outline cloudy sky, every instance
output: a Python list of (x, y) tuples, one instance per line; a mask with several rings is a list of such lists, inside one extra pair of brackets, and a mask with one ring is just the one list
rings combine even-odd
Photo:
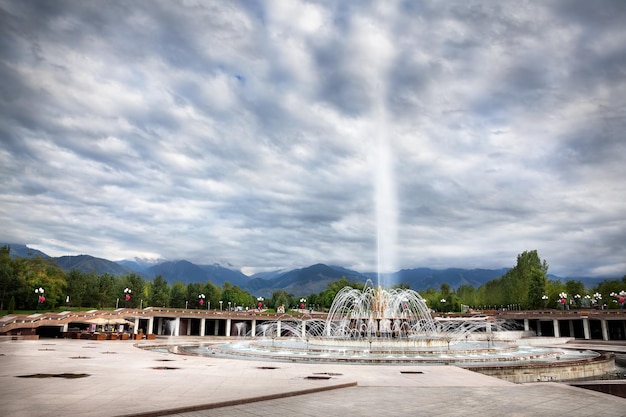
[(374, 272), (379, 259), (387, 270), (415, 267), (497, 268), (514, 266), (519, 252), (536, 249), (555, 275), (622, 277), (626, 272), (626, 7), (623, 0), (503, 1), (105, 1), (0, 1), (0, 241), (26, 244), (55, 256), (84, 253), (113, 260), (141, 257), (229, 263), (247, 273), (325, 263)]

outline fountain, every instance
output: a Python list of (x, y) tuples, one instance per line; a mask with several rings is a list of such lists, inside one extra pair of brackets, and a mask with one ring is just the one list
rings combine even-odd
[[(235, 342), (223, 343), (217, 342), (188, 346), (177, 346), (172, 352), (217, 357), (231, 357), (261, 360), (298, 362), (317, 361), (326, 363), (371, 364), (418, 364), (429, 365), (452, 364), (469, 368), (516, 382), (528, 382), (542, 379), (547, 372), (554, 374), (553, 368), (563, 365), (564, 372), (587, 375), (604, 373), (615, 363), (595, 352), (519, 345), (513, 342), (522, 337), (523, 332), (511, 332), (504, 323), (487, 316), (465, 317), (433, 317), (424, 299), (415, 290), (390, 288), (381, 283), (387, 279), (386, 273), (395, 269), (395, 250), (396, 214), (389, 146), (379, 134), (376, 186), (378, 281), (376, 286), (368, 281), (363, 290), (347, 287), (338, 292), (324, 321), (305, 315), (298, 317), (284, 315), (280, 320), (259, 323), (246, 333), (242, 323), (235, 323), (237, 336), (247, 335)], [(384, 124), (385, 117), (382, 111), (379, 126)]]
[[(262, 323), (246, 335), (250, 338), (242, 342), (211, 346), (209, 350), (212, 355), (251, 357), (275, 360), (377, 363), (446, 363), (498, 361), (518, 359), (522, 356), (554, 357), (564, 352), (545, 349), (528, 350), (518, 355), (511, 355), (515, 348), (508, 343), (495, 344), (494, 330), (504, 334), (505, 324), (488, 317), (462, 318), (433, 318), (425, 301), (417, 292), (409, 289), (385, 289), (379, 286), (373, 287), (370, 282), (362, 290), (348, 287), (338, 291), (325, 321), (306, 316)], [(194, 347), (184, 349), (190, 353), (199, 353)]]
[(241, 340), (225, 343), (215, 342), (176, 347), (177, 353), (216, 357), (293, 362), (311, 362), (353, 364), (416, 365), (456, 365), (517, 382), (529, 382), (539, 380), (547, 375), (559, 374), (555, 367), (567, 372), (563, 378), (605, 373), (615, 365), (610, 360), (595, 352), (556, 348), (520, 345), (515, 342), (523, 332), (508, 330), (506, 324), (485, 316), (457, 318), (453, 317), (433, 317), (424, 300), (417, 292), (407, 289), (387, 289), (367, 285), (363, 290), (345, 287), (336, 296), (326, 320), (315, 319), (310, 316), (297, 317), (286, 315), (280, 320), (260, 323)]

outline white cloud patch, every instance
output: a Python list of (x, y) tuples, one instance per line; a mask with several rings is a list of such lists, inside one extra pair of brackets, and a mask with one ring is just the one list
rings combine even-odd
[[(1, 112), (0, 137), (0, 222), (5, 225), (0, 240), (26, 243), (55, 254), (84, 253), (115, 259), (144, 255), (188, 259), (202, 264), (222, 259), (248, 272), (326, 262), (368, 271), (376, 270), (376, 196), (386, 195), (397, 212), (397, 236), (392, 242), (396, 269), (422, 266), (495, 267), (512, 266), (518, 253), (536, 248), (555, 274), (569, 276), (620, 276), (624, 274), (626, 196), (623, 133), (626, 129), (626, 53), (624, 49), (626, 11), (621, 2), (558, 1), (549, 3), (437, 2), (328, 3), (315, 1), (254, 3), (178, 1), (88, 3), (69, 1), (0, 1)], [(393, 190), (377, 191), (381, 139), (388, 145)]]

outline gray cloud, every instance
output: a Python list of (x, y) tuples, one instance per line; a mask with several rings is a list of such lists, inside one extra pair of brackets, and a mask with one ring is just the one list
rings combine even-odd
[[(624, 223), (626, 169), (623, 164), (626, 99), (625, 9), (621, 1), (524, 3), (514, 2), (310, 2), (180, 2), (0, 1), (0, 114), (0, 221), (5, 225), (0, 240), (26, 243), (54, 254), (85, 253), (116, 259), (141, 255), (202, 262), (225, 261), (249, 271), (327, 262), (365, 270), (376, 270), (376, 197), (392, 200), (386, 218), (399, 217), (394, 239), (394, 267), (511, 267), (518, 253), (536, 248), (557, 275), (621, 276), (626, 272)], [(385, 176), (378, 161), (386, 151), (377, 144), (383, 142), (391, 154), (389, 172)]]

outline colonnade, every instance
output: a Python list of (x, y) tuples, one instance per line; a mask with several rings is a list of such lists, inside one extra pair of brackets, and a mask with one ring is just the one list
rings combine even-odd
[(568, 318), (532, 319), (527, 318), (523, 319), (524, 327), (524, 331), (535, 331), (537, 336), (568, 337), (582, 338), (586, 340), (595, 339), (601, 339), (605, 341), (614, 340), (626, 340), (626, 321), (622, 320), (613, 320), (599, 319), (591, 320), (587, 317), (583, 317), (579, 319)]
[[(134, 323), (133, 332), (137, 333), (141, 328), (146, 334), (181, 336), (245, 336), (249, 329), (251, 335), (256, 335), (258, 325), (268, 320), (259, 321), (255, 318), (249, 319), (225, 317), (223, 318), (193, 318), (177, 316), (175, 317), (162, 317), (156, 316), (143, 319), (135, 318)], [(282, 320), (273, 321), (276, 325), (276, 331), (279, 335), (282, 330)], [(301, 322), (302, 333), (302, 337), (306, 337), (306, 321)], [(236, 326), (241, 323), (245, 326)], [(243, 335), (238, 333), (243, 331)]]

